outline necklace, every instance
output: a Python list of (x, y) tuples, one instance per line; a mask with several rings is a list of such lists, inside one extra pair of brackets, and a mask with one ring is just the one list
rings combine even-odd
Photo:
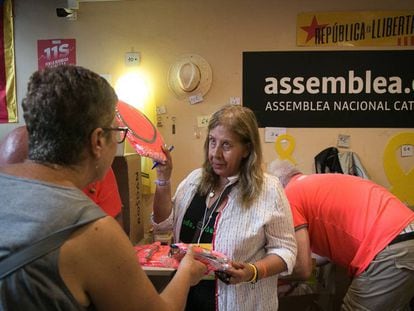
[[(209, 198), (213, 198), (215, 196), (216, 192), (214, 188), (212, 188), (208, 195)], [(222, 186), (223, 188), (223, 190), (221, 190), (221, 194), (223, 191), (225, 187), (226, 189), (227, 184), (226, 184), (223, 186), (219, 185), (219, 190)]]
[(215, 202), (214, 202), (210, 208), (208, 208), (208, 205), (210, 198), (214, 197), (215, 193), (214, 194), (214, 189), (210, 192), (208, 196), (209, 198), (206, 204), (206, 207), (204, 211), (203, 220), (198, 222), (197, 227), (199, 228), (200, 232), (198, 237), (197, 244), (200, 244), (200, 242), (202, 235), (204, 231), (207, 227), (214, 213), (215, 212), (222, 201), (222, 198), (225, 191), (227, 187), (225, 187), (221, 192), (219, 196)]

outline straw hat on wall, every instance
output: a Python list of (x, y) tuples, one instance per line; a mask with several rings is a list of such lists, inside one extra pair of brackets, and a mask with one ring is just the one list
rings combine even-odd
[(194, 95), (199, 95), (204, 96), (209, 91), (212, 80), (212, 71), (210, 66), (205, 59), (198, 55), (194, 54), (184, 54), (171, 66), (168, 75), (168, 83), (170, 88), (175, 94), (177, 98), (184, 99)]

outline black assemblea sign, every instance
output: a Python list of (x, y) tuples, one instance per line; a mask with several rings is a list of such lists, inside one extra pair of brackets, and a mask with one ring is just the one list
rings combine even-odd
[(243, 105), (252, 109), (256, 114), (260, 127), (368, 127), (407, 128), (414, 127), (414, 50), (400, 50), (398, 51), (337, 51), (243, 52)]

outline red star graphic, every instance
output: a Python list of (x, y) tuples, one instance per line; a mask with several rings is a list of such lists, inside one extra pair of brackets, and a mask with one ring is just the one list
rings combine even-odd
[(314, 37), (315, 37), (315, 33), (316, 29), (321, 29), (325, 28), (328, 24), (318, 24), (316, 17), (315, 15), (313, 18), (310, 26), (305, 26), (300, 28), (307, 32), (307, 34), (306, 43)]

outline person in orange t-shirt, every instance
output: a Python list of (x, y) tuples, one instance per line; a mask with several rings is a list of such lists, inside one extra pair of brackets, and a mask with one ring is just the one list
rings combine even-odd
[[(117, 219), (120, 224), (122, 224), (122, 204), (114, 172), (111, 167), (102, 180), (90, 184), (82, 191), (91, 199), (107, 214)], [(25, 161), (28, 155), (28, 138), (27, 131), (25, 126), (20, 126), (9, 132), (0, 143), (0, 165), (19, 163)]]
[(369, 180), (350, 175), (335, 173), (304, 175), (288, 161), (275, 160), (268, 166), (268, 172), (278, 177), (284, 187), (292, 212), (298, 247), (297, 261), (290, 279), (308, 279), (312, 269), (311, 252), (327, 258), (334, 263), (347, 269), (352, 281), (345, 296), (341, 310), (373, 310), (377, 311), (406, 310), (414, 294), (414, 212), (385, 188)]

